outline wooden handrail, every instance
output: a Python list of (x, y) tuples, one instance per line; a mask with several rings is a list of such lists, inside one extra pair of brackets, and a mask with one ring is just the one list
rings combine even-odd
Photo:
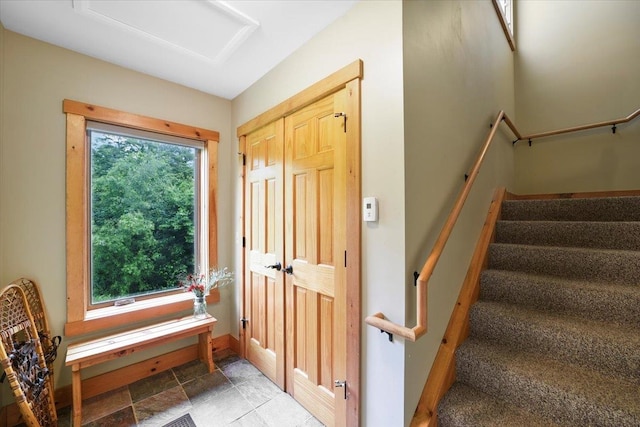
[(380, 312), (376, 313), (365, 318), (366, 323), (387, 333), (400, 336), (411, 341), (415, 341), (427, 332), (427, 285), (462, 209), (488, 150), (494, 138), (499, 124), (503, 121), (510, 129), (517, 138), (513, 143), (522, 140), (527, 140), (600, 127), (613, 125), (615, 130), (615, 125), (629, 122), (640, 115), (640, 108), (631, 114), (624, 118), (540, 133), (522, 136), (510, 118), (501, 110), (495, 120), (469, 175), (465, 184), (458, 196), (453, 208), (446, 221), (416, 281), (417, 291), (416, 299), (417, 325), (411, 328), (397, 324), (389, 320)]
[(551, 136), (574, 132), (584, 130), (607, 126), (613, 126), (614, 132), (615, 134), (615, 126), (619, 124), (623, 124), (628, 122), (639, 116), (640, 116), (640, 108), (626, 117), (618, 119), (584, 125), (556, 130), (521, 136), (515, 135), (519, 138), (515, 142), (519, 140), (531, 140)]
[(511, 120), (506, 119), (505, 111), (500, 111), (493, 124), (487, 138), (462, 190), (456, 200), (455, 204), (444, 225), (435, 243), (433, 248), (422, 269), (417, 279), (417, 325), (412, 328), (396, 324), (385, 318), (384, 314), (380, 312), (367, 317), (364, 322), (385, 332), (402, 337), (411, 341), (415, 341), (427, 332), (427, 284), (443, 251), (449, 237), (465, 203), (466, 199), (477, 176), (481, 165), (496, 133), (499, 123), (504, 120), (507, 125), (513, 130), (515, 135), (519, 136)]

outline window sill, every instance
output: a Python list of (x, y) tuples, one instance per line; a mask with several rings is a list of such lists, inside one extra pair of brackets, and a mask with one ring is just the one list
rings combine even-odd
[[(85, 312), (85, 320), (65, 323), (65, 336), (75, 336), (112, 329), (124, 326), (190, 310), (193, 308), (193, 296), (189, 293), (181, 293), (164, 297), (142, 300), (125, 306), (110, 306)], [(206, 298), (208, 304), (220, 302), (220, 295), (218, 290), (213, 290)]]

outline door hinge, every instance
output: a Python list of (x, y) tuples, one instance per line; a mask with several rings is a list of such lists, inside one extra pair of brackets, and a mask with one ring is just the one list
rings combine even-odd
[(343, 388), (344, 392), (344, 399), (347, 400), (347, 383), (345, 380), (341, 381), (339, 380), (335, 380), (334, 383), (335, 387), (339, 387)]
[(245, 166), (246, 164), (246, 154), (241, 152), (237, 152), (239, 153), (237, 154), (242, 156), (242, 165)]
[(347, 265), (347, 251), (344, 251), (344, 266), (346, 269)]
[(345, 134), (347, 131), (347, 118), (346, 113), (342, 112), (338, 112), (340, 113), (334, 113), (334, 118), (343, 117), (343, 123), (344, 125), (343, 128)]
[(242, 247), (245, 248), (246, 246), (246, 239), (243, 235), (242, 240)]
[(243, 317), (243, 318), (240, 319), (240, 320), (242, 324), (242, 329), (246, 329), (246, 324), (248, 323), (248, 319), (247, 319)]

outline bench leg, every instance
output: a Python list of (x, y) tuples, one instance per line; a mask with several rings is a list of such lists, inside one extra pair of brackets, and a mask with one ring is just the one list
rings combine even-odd
[(80, 427), (82, 419), (81, 408), (82, 403), (81, 380), (80, 369), (79, 365), (72, 365), (72, 387), (73, 407), (72, 405), (73, 424), (72, 422), (73, 427)]
[(201, 361), (207, 365), (209, 373), (213, 373), (215, 369), (212, 353), (212, 327), (208, 332), (199, 334), (198, 354)]

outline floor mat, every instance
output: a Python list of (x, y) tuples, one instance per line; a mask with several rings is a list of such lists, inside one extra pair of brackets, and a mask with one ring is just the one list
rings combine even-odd
[(196, 425), (189, 414), (186, 414), (172, 421), (162, 427), (196, 427)]

